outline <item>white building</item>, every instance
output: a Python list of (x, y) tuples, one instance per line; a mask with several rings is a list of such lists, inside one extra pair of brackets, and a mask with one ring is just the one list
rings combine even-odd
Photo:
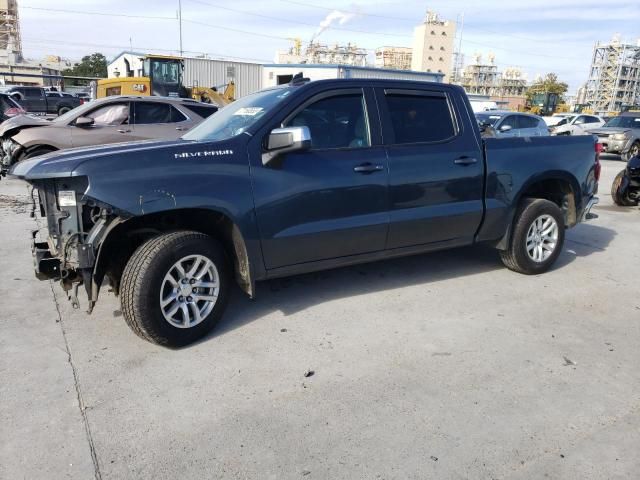
[(454, 22), (440, 20), (436, 13), (428, 11), (424, 23), (416, 27), (414, 31), (414, 39), (411, 68), (417, 71), (441, 73), (445, 75), (444, 81), (450, 81), (453, 66), (454, 40), (455, 36), (456, 26)]
[(407, 71), (387, 69), (341, 65), (277, 64), (270, 64), (263, 67), (263, 78), (262, 82), (263, 88), (289, 83), (295, 74), (302, 73), (303, 77), (308, 78), (313, 81), (316, 80), (346, 78), (370, 78), (389, 79), (408, 80), (430, 82), (442, 82), (443, 74), (434, 72), (430, 73), (426, 72)]

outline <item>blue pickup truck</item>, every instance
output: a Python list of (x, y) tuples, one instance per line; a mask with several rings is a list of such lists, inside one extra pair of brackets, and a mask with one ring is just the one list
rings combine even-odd
[(59, 279), (76, 305), (78, 285), (85, 287), (91, 312), (105, 278), (120, 297), (124, 316), (133, 331), (146, 340), (172, 347), (185, 345), (207, 334), (224, 312), (233, 277), (246, 293), (253, 297), (257, 281), (329, 268), (479, 243), (494, 245), (507, 268), (526, 274), (538, 274), (548, 270), (561, 252), (565, 229), (593, 216), (600, 171), (597, 144), (592, 136), (482, 139), (468, 99), (460, 87), (445, 84), (361, 79), (316, 81), (294, 78), (292, 83), (246, 96), (221, 110), (176, 142), (151, 141), (69, 150), (18, 163), (10, 173), (31, 183), (38, 191), (40, 213), (48, 222), (46, 239), (34, 234), (33, 254), (39, 279)]

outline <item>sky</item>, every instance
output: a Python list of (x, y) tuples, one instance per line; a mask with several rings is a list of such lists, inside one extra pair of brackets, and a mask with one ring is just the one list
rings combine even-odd
[[(573, 94), (587, 79), (594, 43), (610, 41), (615, 33), (623, 40), (635, 44), (640, 37), (640, 0), (474, 0), (393, 1), (281, 0), (182, 0), (183, 49), (188, 56), (206, 53), (212, 58), (232, 57), (241, 60), (265, 63), (273, 62), (276, 50), (287, 50), (292, 44), (290, 38), (300, 37), (306, 43), (318, 30), (320, 23), (334, 10), (351, 13), (349, 20), (341, 24), (337, 22), (320, 34), (318, 40), (329, 45), (349, 42), (372, 51), (379, 46), (411, 46), (414, 27), (423, 21), (427, 9), (437, 12), (441, 18), (457, 22), (457, 40), (468, 64), (478, 52), (486, 59), (492, 52), (500, 69), (512, 66), (521, 68), (529, 80), (552, 71), (570, 86), (569, 93)], [(26, 57), (38, 59), (46, 55), (56, 55), (77, 59), (94, 52), (101, 52), (110, 59), (123, 50), (176, 54), (179, 48), (178, 0), (147, 0), (136, 2), (128, 0), (19, 0), (23, 52)]]

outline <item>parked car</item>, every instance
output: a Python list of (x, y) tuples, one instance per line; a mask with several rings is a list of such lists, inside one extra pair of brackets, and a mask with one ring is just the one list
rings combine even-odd
[(631, 158), (640, 155), (640, 112), (626, 112), (612, 118), (600, 128), (587, 130), (588, 132), (597, 136), (599, 141), (602, 145), (604, 152), (621, 154), (623, 160), (627, 161)]
[(4, 122), (4, 121), (19, 115), (26, 113), (24, 109), (9, 95), (0, 93), (0, 122)]
[(620, 171), (614, 179), (611, 189), (611, 193), (614, 203), (620, 206), (637, 206), (640, 202), (640, 156), (635, 156), (630, 158), (624, 170)]
[(566, 117), (554, 126), (550, 127), (550, 131), (552, 135), (586, 135), (588, 129), (597, 128), (603, 126), (605, 123), (604, 119), (598, 116), (582, 114), (578, 114)]
[(484, 137), (519, 137), (542, 136), (549, 136), (549, 131), (547, 125), (541, 117), (531, 114), (507, 111), (492, 111), (490, 112), (483, 112), (475, 114), (481, 132)]
[(293, 83), (255, 93), (234, 101), (177, 141), (134, 143), (72, 150), (17, 163), (10, 173), (29, 182), (38, 189), (41, 215), (47, 219), (48, 241), (35, 241), (33, 251), (38, 279), (59, 279), (77, 305), (76, 289), (83, 283), (92, 309), (106, 277), (121, 300), (125, 321), (144, 339), (175, 348), (205, 336), (224, 312), (234, 276), (245, 291), (253, 297), (256, 281), (364, 262), (479, 243), (495, 246), (507, 268), (529, 275), (547, 271), (561, 253), (565, 230), (590, 217), (600, 172), (595, 140), (592, 136), (482, 139), (464, 89), (451, 84), (367, 79), (343, 79), (306, 82), (296, 77)]
[(213, 105), (200, 103), (190, 99), (151, 97), (139, 97), (113, 96), (88, 103), (51, 121), (27, 116), (16, 117), (0, 125), (0, 162), (4, 171), (15, 162), (62, 149), (145, 139), (175, 139), (219, 109)]
[(570, 117), (576, 115), (573, 113), (564, 112), (560, 113), (555, 113), (550, 116), (546, 116), (542, 117), (548, 127), (551, 127), (556, 125), (565, 118)]
[(56, 114), (61, 115), (78, 106), (82, 103), (81, 99), (77, 98), (72, 95), (44, 89), (39, 87), (19, 86), (11, 86), (3, 92), (11, 96), (29, 113), (50, 114)]

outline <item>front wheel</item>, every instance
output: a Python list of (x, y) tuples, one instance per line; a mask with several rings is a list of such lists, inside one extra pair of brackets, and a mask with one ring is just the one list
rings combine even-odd
[(530, 275), (543, 273), (549, 269), (556, 260), (562, 249), (565, 231), (564, 217), (560, 208), (552, 202), (544, 199), (525, 199), (514, 222), (513, 229), (508, 249), (500, 252), (503, 263), (508, 268), (517, 272)]
[(611, 195), (613, 200), (616, 205), (623, 206), (634, 206), (638, 204), (638, 202), (629, 198), (627, 190), (626, 170), (621, 170), (617, 175), (614, 180), (612, 184), (611, 191)]
[(229, 268), (222, 247), (211, 237), (195, 231), (177, 231), (152, 238), (141, 245), (130, 258), (123, 272), (120, 291), (123, 316), (130, 327), (137, 335), (153, 343), (175, 348), (184, 346), (201, 338), (210, 332), (225, 310), (229, 292)]

